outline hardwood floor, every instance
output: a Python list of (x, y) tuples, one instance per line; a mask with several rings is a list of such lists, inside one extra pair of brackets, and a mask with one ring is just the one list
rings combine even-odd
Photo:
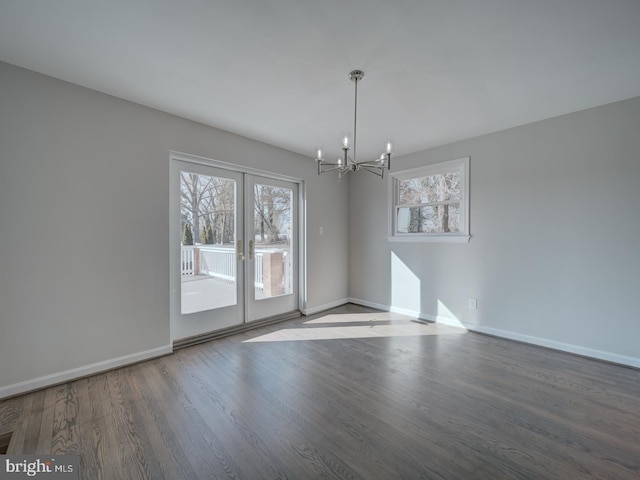
[(411, 322), (350, 304), (314, 317), (305, 317), (177, 351), (174, 355), (105, 373), (0, 402), (0, 435), (14, 429), (8, 453), (80, 455), (80, 477), (86, 479), (264, 479), (588, 479), (640, 479), (640, 371), (496, 338)]

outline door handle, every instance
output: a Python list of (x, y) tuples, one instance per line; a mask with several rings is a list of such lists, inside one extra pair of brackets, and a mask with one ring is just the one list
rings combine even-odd
[(243, 244), (242, 240), (237, 240), (237, 259), (240, 260), (244, 260), (244, 257)]
[(255, 254), (254, 247), (254, 240), (249, 240), (249, 259), (252, 260), (254, 259), (254, 252)]

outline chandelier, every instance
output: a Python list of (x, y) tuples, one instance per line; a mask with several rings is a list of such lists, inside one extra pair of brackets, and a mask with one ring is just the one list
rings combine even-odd
[[(383, 178), (385, 169), (390, 169), (390, 162), (393, 148), (391, 140), (387, 140), (385, 150), (378, 159), (358, 162), (356, 155), (357, 113), (357, 93), (358, 83), (364, 76), (364, 72), (360, 70), (353, 70), (348, 74), (348, 78), (355, 84), (355, 95), (353, 129), (353, 142), (348, 133), (343, 135), (342, 144), (342, 154), (335, 163), (326, 161), (323, 156), (323, 151), (321, 147), (317, 147), (315, 160), (318, 168), (318, 175), (331, 171), (337, 171), (339, 179), (349, 172), (352, 171), (364, 170)], [(352, 155), (349, 155), (349, 151), (352, 151)]]

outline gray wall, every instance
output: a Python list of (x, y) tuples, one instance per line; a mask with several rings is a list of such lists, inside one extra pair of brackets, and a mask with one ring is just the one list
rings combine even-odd
[[(395, 171), (470, 155), (471, 240), (469, 244), (395, 243), (387, 241), (387, 204), (389, 181), (382, 182), (364, 175), (350, 179), (350, 295), (362, 303), (420, 313), (425, 318), (458, 321), (473, 329), (640, 366), (640, 316), (637, 311), (640, 274), (640, 98), (628, 100), (424, 151), (395, 160)], [(478, 311), (468, 309), (469, 297), (478, 298)]]
[[(0, 62), (0, 395), (16, 389), (1, 389), (24, 381), (27, 388), (34, 379), (66, 372), (82, 372), (86, 366), (164, 347), (170, 343), (169, 302), (169, 155), (170, 149), (305, 179), (307, 192), (308, 251), (308, 309), (320, 308), (348, 296), (347, 253), (333, 246), (347, 243), (347, 212), (343, 211), (348, 189), (330, 176), (318, 177), (311, 159)], [(319, 225), (324, 227), (324, 237), (317, 234)]]

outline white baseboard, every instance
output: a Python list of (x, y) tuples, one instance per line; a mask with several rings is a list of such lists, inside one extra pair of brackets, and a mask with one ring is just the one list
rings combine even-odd
[(454, 323), (443, 317), (439, 317), (421, 312), (409, 309), (380, 304), (356, 298), (349, 298), (349, 302), (356, 304), (394, 313), (405, 315), (432, 322), (447, 324), (451, 324), (457, 326), (461, 325)]
[(25, 393), (31, 391), (66, 382), (142, 361), (173, 353), (173, 348), (171, 344), (153, 349), (128, 355), (64, 371), (9, 385), (0, 388), (0, 399)]
[(413, 316), (417, 318), (433, 322), (455, 326), (461, 326), (471, 331), (508, 339), (570, 353), (605, 361), (636, 368), (640, 368), (640, 358), (621, 355), (609, 352), (602, 351), (576, 345), (563, 343), (548, 339), (521, 334), (513, 332), (475, 324), (466, 324), (462, 322), (457, 322), (447, 318), (401, 308), (376, 303), (350, 297), (349, 302), (381, 310)]
[(368, 307), (373, 308), (380, 310), (386, 311), (390, 311), (390, 307), (387, 305), (380, 304), (356, 298), (351, 297), (347, 299), (347, 302)]
[(346, 298), (338, 300), (320, 306), (309, 308), (305, 308), (301, 310), (304, 315), (308, 316), (346, 304), (350, 302), (350, 299)]
[(526, 335), (479, 325), (466, 326), (468, 330), (513, 340), (557, 350), (614, 363), (633, 367), (640, 368), (640, 358), (631, 357), (593, 349), (576, 345), (559, 342), (543, 338)]

